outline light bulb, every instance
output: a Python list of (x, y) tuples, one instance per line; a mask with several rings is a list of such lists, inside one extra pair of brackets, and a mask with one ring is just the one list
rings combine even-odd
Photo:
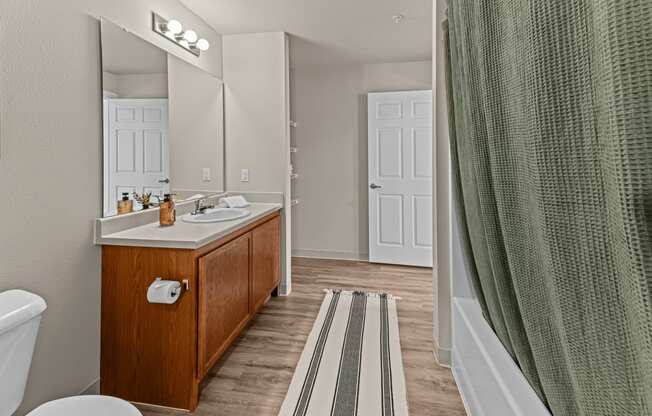
[(199, 50), (204, 51), (208, 50), (210, 46), (209, 42), (205, 39), (202, 38), (197, 41), (196, 46)]
[(189, 48), (190, 46), (188, 41), (184, 39), (181, 39), (178, 43), (182, 46), (186, 48)]
[(197, 33), (195, 31), (191, 30), (187, 30), (182, 37), (190, 43), (193, 43), (197, 41), (198, 37)]
[(175, 35), (181, 33), (183, 29), (182, 25), (178, 20), (172, 19), (167, 22), (166, 26), (167, 30), (168, 31)]

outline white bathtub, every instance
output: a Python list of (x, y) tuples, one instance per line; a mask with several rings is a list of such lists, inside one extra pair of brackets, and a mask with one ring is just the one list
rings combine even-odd
[(460, 391), (468, 414), (474, 416), (550, 416), (549, 412), (538, 397), (482, 316), (480, 308), (476, 301), (470, 298), (453, 298), (453, 347), (452, 370)]

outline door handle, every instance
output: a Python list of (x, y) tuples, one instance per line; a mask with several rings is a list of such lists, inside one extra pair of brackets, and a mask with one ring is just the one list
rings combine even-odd
[(159, 180), (158, 183), (162, 183), (169, 184), (170, 182), (169, 178), (165, 178), (167, 179)]
[(382, 187), (382, 186), (374, 184), (373, 182), (370, 186), (371, 189), (373, 190), (377, 189), (381, 189)]

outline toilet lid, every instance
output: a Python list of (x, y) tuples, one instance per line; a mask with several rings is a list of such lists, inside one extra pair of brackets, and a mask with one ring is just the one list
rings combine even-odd
[(131, 416), (142, 416), (142, 414), (131, 404), (123, 400), (108, 396), (99, 396), (87, 395), (85, 396), (76, 396), (48, 402), (40, 406), (28, 414), (28, 416)]

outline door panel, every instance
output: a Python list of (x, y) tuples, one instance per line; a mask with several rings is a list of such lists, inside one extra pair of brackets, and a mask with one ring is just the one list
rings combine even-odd
[(143, 108), (143, 121), (146, 123), (158, 123), (163, 122), (164, 118), (163, 112), (163, 108), (157, 107), (153, 107), (145, 105)]
[(280, 283), (280, 216), (275, 218), (258, 227), (252, 231), (252, 298), (251, 307), (253, 312), (263, 304), (272, 290)]
[(426, 98), (422, 100), (416, 99), (412, 101), (412, 116), (416, 119), (432, 119), (432, 102), (431, 98)]
[(414, 128), (412, 131), (412, 174), (413, 179), (432, 179), (432, 128)]
[(376, 135), (376, 144), (378, 155), (376, 163), (377, 169), (377, 174), (379, 178), (401, 178), (403, 175), (403, 168), (402, 147), (403, 149), (402, 130), (399, 128), (382, 128), (377, 130)]
[(414, 209), (413, 222), (414, 247), (422, 247), (431, 248), (433, 243), (432, 238), (433, 225), (432, 222), (432, 195), (414, 195), (412, 205)]
[(151, 174), (158, 174), (158, 176), (164, 175), (164, 141), (162, 132), (159, 130), (145, 130), (143, 134), (144, 136), (143, 144), (144, 162), (143, 172)]
[(399, 120), (403, 118), (403, 101), (394, 101), (388, 100), (383, 102), (378, 102), (376, 105), (376, 118), (379, 120)]
[(117, 173), (136, 173), (136, 131), (132, 130), (116, 130), (116, 156), (115, 160), (116, 164), (115, 171)]
[(368, 143), (369, 161), (369, 256), (371, 262), (399, 264), (432, 267), (432, 170), (432, 91), (413, 91), (411, 92), (371, 93), (368, 97), (369, 139)]
[(214, 365), (233, 339), (241, 330), (249, 317), (249, 283), (250, 234), (246, 234), (199, 259), (199, 370), (200, 377), (205, 376), (210, 368)]
[(378, 228), (378, 245), (389, 245), (403, 247), (404, 243), (403, 220), (403, 195), (379, 194), (377, 195), (378, 201), (378, 217), (379, 221)]

